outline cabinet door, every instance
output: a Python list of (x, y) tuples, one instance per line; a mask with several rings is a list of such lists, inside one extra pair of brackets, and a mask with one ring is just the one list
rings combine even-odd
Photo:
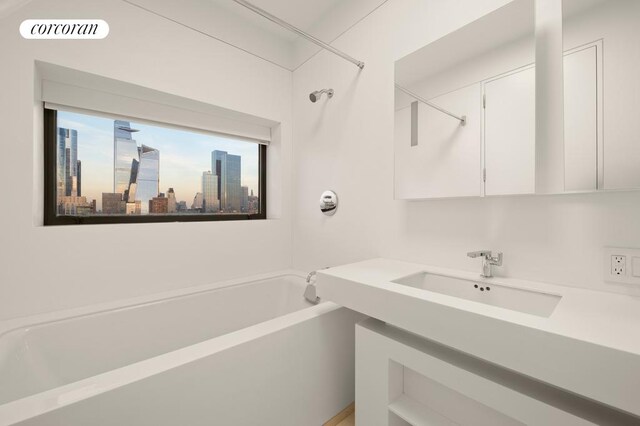
[(478, 83), (429, 100), (437, 105), (467, 117), (467, 125), (461, 126), (459, 121), (422, 103), (417, 103), (417, 113), (411, 114), (411, 105), (395, 112), (395, 199), (418, 199), (481, 196), (481, 101), (480, 84)]
[(564, 60), (564, 121), (565, 165), (565, 191), (580, 191), (597, 190), (597, 177), (598, 125), (598, 103), (597, 49), (595, 45), (588, 48), (565, 55)]
[(484, 111), (484, 145), (486, 174), (485, 195), (531, 194), (535, 192), (535, 68), (531, 67), (484, 83), (485, 106)]

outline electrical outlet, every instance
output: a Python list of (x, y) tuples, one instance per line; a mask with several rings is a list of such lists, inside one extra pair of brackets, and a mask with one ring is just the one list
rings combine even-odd
[(611, 255), (611, 274), (615, 276), (622, 276), (626, 275), (626, 256), (622, 255)]
[(640, 249), (605, 247), (604, 250), (603, 275), (604, 281), (614, 283), (640, 285)]

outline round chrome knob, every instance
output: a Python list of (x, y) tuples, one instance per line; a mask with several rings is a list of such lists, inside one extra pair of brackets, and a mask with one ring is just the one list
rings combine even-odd
[(333, 191), (328, 190), (323, 192), (320, 199), (320, 208), (322, 213), (329, 216), (334, 215), (337, 209), (338, 203), (338, 199), (336, 193)]

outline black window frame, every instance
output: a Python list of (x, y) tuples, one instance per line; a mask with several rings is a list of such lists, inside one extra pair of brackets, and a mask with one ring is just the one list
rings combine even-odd
[(71, 225), (111, 224), (185, 222), (235, 221), (240, 220), (257, 220), (266, 219), (267, 183), (267, 145), (259, 143), (259, 183), (259, 194), (260, 212), (256, 214), (206, 214), (202, 213), (177, 215), (170, 214), (154, 215), (112, 215), (76, 216), (58, 215), (56, 202), (57, 198), (57, 110), (46, 108), (43, 104), (44, 114), (44, 226)]

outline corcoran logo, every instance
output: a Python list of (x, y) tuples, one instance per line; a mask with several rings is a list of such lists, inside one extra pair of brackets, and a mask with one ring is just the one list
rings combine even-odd
[(104, 20), (86, 19), (60, 20), (38, 19), (29, 19), (22, 22), (20, 26), (20, 32), (23, 37), (27, 39), (103, 39), (109, 34), (109, 25)]

